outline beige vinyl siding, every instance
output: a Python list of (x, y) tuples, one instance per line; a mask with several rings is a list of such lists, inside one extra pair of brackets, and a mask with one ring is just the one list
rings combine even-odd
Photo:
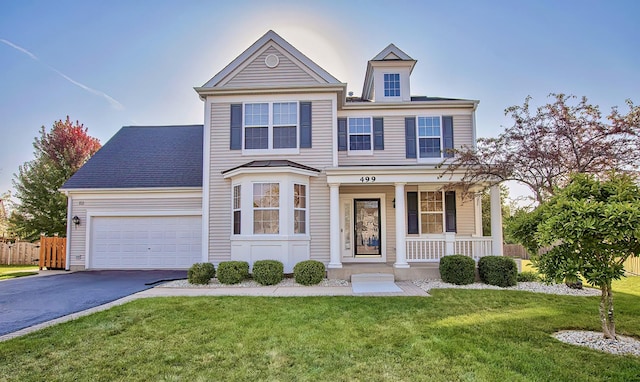
[[(405, 115), (400, 116), (384, 116), (384, 150), (374, 150), (372, 155), (348, 155), (348, 151), (338, 151), (339, 166), (380, 165), (409, 165), (418, 163), (416, 158), (407, 159), (406, 154), (405, 131)], [(463, 146), (471, 146), (473, 142), (472, 119), (472, 115), (453, 115), (454, 129), (454, 145), (457, 149)], [(371, 116), (375, 116), (374, 112)]]
[[(250, 87), (273, 86), (302, 85), (312, 85), (320, 83), (299, 66), (275, 48), (271, 46), (252, 60), (249, 64), (234, 75), (227, 82), (222, 84), (222, 87)], [(270, 68), (265, 65), (265, 58), (270, 54), (275, 54), (279, 59), (279, 64), (274, 68)]]
[[(277, 155), (243, 155), (241, 150), (230, 150), (230, 103), (213, 103), (211, 107), (211, 146), (209, 181), (210, 187), (209, 202), (209, 260), (215, 262), (230, 260), (231, 212), (231, 180), (223, 178), (222, 172), (255, 160), (285, 159), (321, 170), (332, 165), (332, 136), (333, 130), (332, 101), (328, 100), (312, 100), (312, 148), (300, 149), (299, 154)], [(310, 255), (312, 259), (329, 262), (329, 189), (326, 183), (326, 176), (322, 173), (316, 177), (310, 177), (309, 188)], [(303, 97), (297, 101), (306, 101)]]
[(386, 219), (381, 229), (385, 231), (386, 235), (386, 244), (384, 244), (386, 256), (386, 262), (395, 262), (396, 254), (395, 244), (396, 242), (396, 227), (395, 210), (393, 206), (393, 201), (395, 197), (395, 186), (375, 185), (365, 185), (363, 186), (340, 186), (340, 196), (347, 195), (356, 197), (360, 194), (385, 194), (385, 209)]
[(460, 235), (469, 236), (475, 234), (475, 208), (473, 198), (464, 198), (462, 191), (456, 191), (456, 222), (457, 234)]
[(87, 218), (87, 210), (91, 213), (102, 213), (123, 212), (121, 213), (147, 211), (151, 213), (159, 212), (192, 211), (201, 210), (202, 206), (202, 201), (201, 197), (151, 198), (119, 198), (87, 199), (77, 196), (72, 196), (71, 216), (79, 216), (81, 224), (77, 226), (73, 225), (70, 231), (71, 236), (70, 247), (70, 267), (84, 267), (86, 258)]
[(473, 146), (473, 134), (472, 115), (453, 115), (454, 137), (454, 147), (458, 149), (462, 148), (464, 146), (470, 147)]

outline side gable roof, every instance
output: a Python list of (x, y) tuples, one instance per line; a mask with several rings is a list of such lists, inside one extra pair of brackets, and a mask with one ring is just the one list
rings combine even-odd
[(240, 67), (251, 57), (271, 41), (272, 41), (298, 60), (328, 84), (332, 84), (341, 85), (342, 83), (307, 57), (294, 47), (272, 30), (270, 30), (229, 64), (201, 87), (208, 88), (214, 87), (226, 78), (230, 74)]
[(155, 126), (151, 127), (133, 126), (123, 127), (83, 166), (62, 186), (62, 190), (78, 189), (170, 188), (202, 187), (203, 141), (203, 125), (188, 125), (186, 126)]

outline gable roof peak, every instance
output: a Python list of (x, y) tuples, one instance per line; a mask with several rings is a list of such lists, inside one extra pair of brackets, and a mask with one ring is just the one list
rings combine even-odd
[(395, 60), (412, 61), (416, 61), (392, 43), (384, 49), (374, 57), (371, 61)]
[(201, 87), (208, 88), (214, 87), (218, 84), (239, 67), (248, 59), (271, 41), (287, 52), (329, 84), (337, 84), (342, 85), (342, 83), (302, 53), (279, 35), (274, 30), (269, 30), (248, 48)]

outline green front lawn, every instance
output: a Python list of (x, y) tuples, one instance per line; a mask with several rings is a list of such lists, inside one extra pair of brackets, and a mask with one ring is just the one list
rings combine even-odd
[[(561, 343), (549, 335), (560, 329), (599, 330), (598, 297), (568, 297), (512, 291), (475, 290), (434, 290), (431, 297), (324, 297), (302, 298), (236, 297), (160, 298), (139, 300), (0, 344), (0, 377), (10, 381), (73, 380), (110, 381), (272, 381), (566, 381), (632, 381), (640, 377), (640, 357), (616, 356)], [(640, 297), (617, 292), (616, 310), (619, 333), (640, 337)]]
[(38, 274), (39, 267), (31, 265), (0, 265), (0, 280), (8, 279), (13, 278), (32, 275)]

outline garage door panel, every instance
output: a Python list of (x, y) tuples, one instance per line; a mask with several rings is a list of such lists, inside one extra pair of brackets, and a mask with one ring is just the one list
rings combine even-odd
[(201, 261), (201, 216), (148, 216), (146, 217), (96, 217), (92, 218), (91, 241), (91, 251), (89, 258), (89, 268), (120, 269), (182, 269), (190, 267), (193, 263)]

